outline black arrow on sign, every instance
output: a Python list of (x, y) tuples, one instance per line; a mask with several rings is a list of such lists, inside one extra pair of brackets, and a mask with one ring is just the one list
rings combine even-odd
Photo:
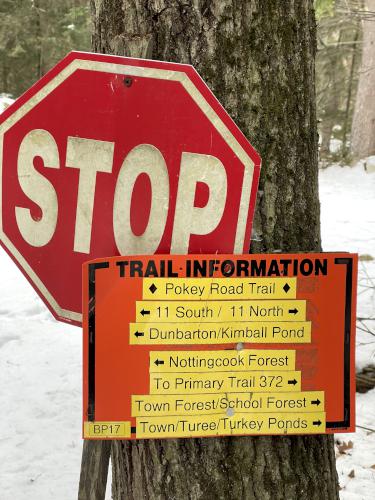
[(150, 311), (149, 310), (145, 310), (143, 308), (140, 312), (141, 315), (144, 316), (146, 315), (150, 315)]
[(313, 421), (313, 425), (315, 426), (319, 426), (323, 423), (319, 420), (317, 421)]
[(297, 380), (293, 379), (294, 380), (288, 380), (288, 384), (291, 385), (295, 385), (297, 384)]
[(295, 308), (293, 309), (289, 309), (288, 312), (292, 314), (297, 314), (298, 310)]
[(314, 405), (315, 405), (319, 406), (321, 402), (318, 398), (317, 400), (313, 400), (310, 402)]
[(154, 363), (158, 366), (160, 365), (164, 365), (164, 361), (160, 360), (157, 359)]
[(133, 334), (137, 337), (141, 337), (144, 336), (144, 332), (141, 332), (137, 331)]

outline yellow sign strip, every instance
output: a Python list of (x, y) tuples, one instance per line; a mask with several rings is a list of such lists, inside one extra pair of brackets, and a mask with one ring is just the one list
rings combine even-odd
[(295, 369), (295, 350), (270, 350), (243, 350), (239, 351), (235, 350), (196, 351), (154, 351), (150, 352), (150, 366), (149, 371), (158, 373), (177, 372), (209, 372), (261, 370), (285, 370), (289, 371)]
[(226, 435), (253, 435), (276, 434), (312, 434), (325, 432), (325, 412), (299, 413), (294, 414), (286, 413), (257, 414), (239, 413), (232, 416), (220, 415), (178, 416), (150, 417), (140, 417), (136, 419), (137, 438), (157, 438), (190, 437)]
[(84, 422), (84, 438), (119, 438), (131, 438), (131, 424), (129, 421), (117, 422), (109, 421), (111, 422)]
[(202, 302), (192, 301), (188, 301), (179, 303), (164, 301), (157, 302), (149, 301), (136, 301), (136, 322), (172, 322), (181, 321), (189, 323), (192, 322), (215, 322), (246, 321), (304, 321), (306, 312), (306, 300), (267, 300), (263, 301), (257, 300), (249, 301), (206, 301)]
[(134, 345), (192, 345), (215, 344), (231, 344), (240, 342), (247, 343), (286, 343), (311, 343), (311, 322), (303, 322), (293, 321), (291, 322), (232, 322), (214, 323), (210, 322), (200, 323), (130, 323), (129, 332), (129, 344)]
[(150, 300), (196, 300), (259, 299), (296, 299), (297, 278), (293, 277), (291, 278), (178, 278), (143, 278), (143, 298)]
[(234, 372), (227, 373), (223, 372), (209, 373), (184, 373), (150, 374), (150, 394), (190, 394), (238, 392), (279, 392), (292, 391), (296, 392), (301, 390), (301, 371), (253, 371), (251, 372)]
[(325, 404), (324, 391), (308, 391), (303, 392), (269, 393), (251, 393), (202, 394), (162, 395), (132, 395), (132, 417), (145, 416), (150, 417), (168, 415), (201, 415), (237, 412), (245, 413), (284, 412), (316, 412), (320, 410), (324, 410)]

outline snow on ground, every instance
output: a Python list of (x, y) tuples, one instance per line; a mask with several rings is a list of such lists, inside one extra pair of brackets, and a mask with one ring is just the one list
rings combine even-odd
[[(366, 173), (361, 162), (354, 168), (335, 166), (320, 171), (320, 191), (323, 251), (349, 251), (360, 254), (358, 288), (358, 308), (357, 315), (360, 319), (357, 323), (357, 339), (356, 360), (357, 370), (371, 363), (375, 365), (375, 218), (375, 173)], [(363, 319), (361, 318), (374, 318), (374, 320)]]
[(356, 406), (357, 408), (357, 425), (362, 427), (357, 427), (357, 431), (352, 434), (338, 434), (335, 436), (336, 440), (336, 464), (341, 489), (340, 494), (341, 500), (369, 500), (375, 498), (375, 389), (373, 389), (365, 394), (357, 394)]
[(81, 447), (81, 337), (79, 329), (55, 321), (37, 295), (6, 254), (1, 249), (0, 266), (0, 378), (1, 382), (0, 403), (0, 499), (5, 500), (45, 500), (53, 498), (64, 500), (75, 498), (78, 484)]
[[(77, 497), (82, 444), (81, 434), (81, 329), (56, 322), (31, 287), (5, 253), (0, 249), (0, 382), (0, 500), (69, 500)], [(320, 172), (322, 212), (322, 230), (324, 250), (358, 251), (362, 256), (375, 256), (375, 174), (367, 174), (361, 166), (352, 169), (334, 166)], [(342, 500), (369, 500), (375, 498), (375, 439), (375, 433), (359, 428), (355, 434), (337, 435), (337, 463), (340, 480)], [(374, 260), (361, 260), (359, 299), (359, 313), (361, 317), (375, 317), (374, 292), (375, 271)], [(358, 365), (362, 366), (374, 359), (375, 337), (363, 331), (366, 327), (375, 331), (374, 322), (365, 320), (357, 325), (363, 330), (358, 330)], [(369, 429), (375, 429), (375, 389), (367, 394), (359, 395), (357, 400), (358, 424)]]
[[(357, 321), (356, 364), (358, 370), (369, 364), (375, 364), (375, 173), (366, 173), (362, 164), (358, 164), (355, 168), (332, 166), (320, 172), (320, 188), (323, 250), (328, 251), (350, 251), (360, 253), (357, 316), (361, 318), (374, 318), (373, 320), (361, 319)], [(353, 434), (336, 434), (336, 445), (337, 467), (341, 489), (339, 497), (343, 500), (369, 500), (375, 498), (375, 389), (366, 394), (357, 394), (357, 431)]]
[(8, 106), (14, 102), (14, 100), (7, 94), (0, 94), (0, 113), (2, 113)]

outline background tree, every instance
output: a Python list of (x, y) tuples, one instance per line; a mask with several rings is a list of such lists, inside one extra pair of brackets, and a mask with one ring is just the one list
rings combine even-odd
[[(315, 104), (314, 61), (316, 46), (316, 27), (312, 0), (250, 0), (245, 2), (237, 0), (91, 0), (94, 27), (93, 48), (97, 52), (139, 57), (145, 57), (193, 64), (234, 119), (261, 154), (263, 162), (252, 250), (257, 251), (312, 251), (320, 249), (316, 115)], [(227, 437), (223, 438), (117, 441), (112, 444), (113, 496), (116, 500), (131, 499), (267, 499), (332, 500), (339, 497), (332, 435), (293, 437)]]
[[(362, 45), (361, 34), (360, 16), (362, 0), (317, 0), (318, 37), (317, 72), (316, 80), (317, 86), (317, 104), (320, 136), (321, 140), (320, 155), (323, 160), (348, 160), (351, 124), (358, 81), (358, 70)], [(332, 139), (336, 139), (336, 143), (332, 144)]]
[(89, 28), (90, 21), (88, 0), (1, 0), (0, 5), (0, 93), (6, 93), (16, 98), (27, 89), (47, 71), (72, 49), (81, 50), (89, 50), (90, 45)]
[(365, 10), (361, 12), (362, 23), (363, 27), (363, 45), (361, 65), (359, 71), (359, 81), (352, 127), (352, 138), (351, 143), (353, 158), (356, 159), (364, 158), (375, 154), (375, 0), (365, 0)]
[[(89, 50), (90, 44), (89, 0), (0, 0), (0, 95), (4, 93), (16, 98), (36, 81), (70, 50)], [(358, 72), (361, 59), (362, 41), (362, 19), (369, 19), (369, 12), (363, 8), (363, 0), (315, 0), (318, 24), (317, 85), (317, 111), (321, 141), (320, 156), (325, 161), (349, 161), (351, 128), (358, 81)], [(139, 38), (135, 37), (126, 44), (131, 44), (135, 53), (139, 51), (138, 42), (145, 43)], [(118, 45), (117, 50), (121, 52), (122, 37), (120, 36), (111, 42)], [(362, 123), (359, 119), (359, 130)]]

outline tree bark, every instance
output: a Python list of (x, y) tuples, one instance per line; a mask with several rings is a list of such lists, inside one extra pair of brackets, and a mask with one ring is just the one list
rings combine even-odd
[(321, 129), (321, 135), (320, 158), (327, 158), (330, 154), (330, 145), (333, 128), (337, 119), (337, 111), (339, 107), (339, 93), (336, 85), (339, 80), (338, 73), (339, 75), (341, 67), (340, 55), (338, 49), (342, 35), (342, 30), (340, 30), (336, 46), (326, 48), (329, 65), (329, 76), (328, 83), (331, 87), (324, 108), (324, 112), (320, 129)]
[(33, 7), (35, 10), (35, 29), (36, 51), (36, 76), (35, 81), (39, 80), (44, 74), (43, 67), (43, 41), (42, 36), (41, 15), (41, 11), (39, 3), (37, 0), (34, 0)]
[(352, 95), (354, 84), (354, 78), (356, 62), (358, 56), (357, 53), (358, 49), (357, 44), (359, 38), (360, 30), (358, 25), (356, 25), (355, 32), (353, 40), (353, 44), (351, 48), (352, 54), (350, 65), (350, 70), (349, 77), (347, 94), (346, 99), (345, 112), (342, 133), (342, 155), (344, 159), (346, 159), (349, 151), (348, 146), (348, 132), (350, 125), (349, 117), (351, 109), (352, 101)]
[(365, 0), (367, 15), (363, 20), (363, 43), (361, 65), (360, 65), (358, 86), (352, 126), (351, 148), (354, 161), (375, 154), (375, 0)]
[(78, 500), (104, 500), (106, 490), (109, 461), (111, 450), (111, 441), (101, 440), (103, 441), (93, 441), (85, 440), (83, 444), (83, 451), (82, 455), (80, 479), (79, 485)]
[[(264, 159), (260, 184), (252, 247), (254, 252), (284, 252), (320, 250), (320, 237), (314, 68), (316, 38), (313, 0), (247, 0), (91, 0), (93, 19), (93, 49), (98, 52), (179, 62), (193, 64), (227, 110)], [(216, 499), (264, 499), (333, 500), (338, 498), (338, 485), (332, 436), (243, 437), (125, 441), (115, 441), (112, 446), (113, 496), (114, 500), (169, 499)]]

